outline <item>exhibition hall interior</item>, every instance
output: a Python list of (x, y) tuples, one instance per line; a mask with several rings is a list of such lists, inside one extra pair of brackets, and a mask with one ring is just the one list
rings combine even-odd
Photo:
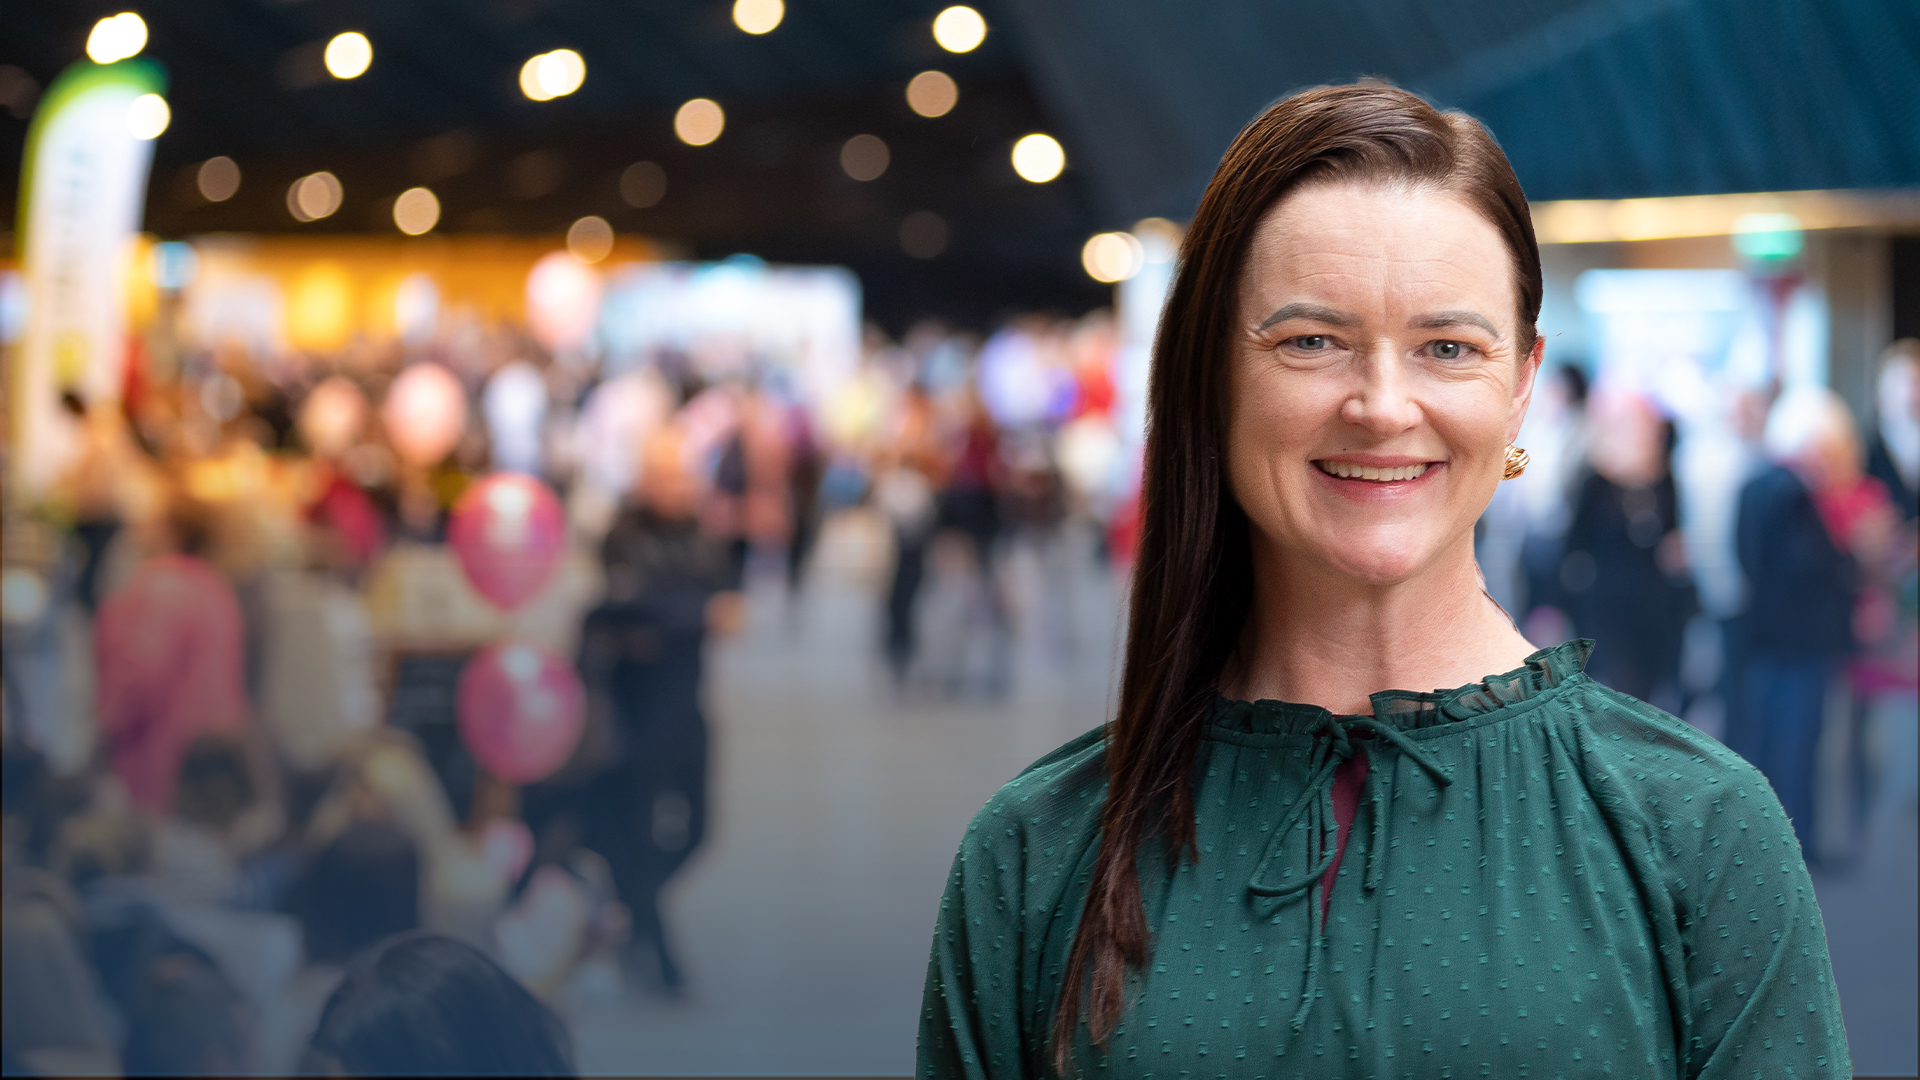
[[(1780, 798), (1812, 877), (1855, 1076), (1920, 1074), (1920, 89), (1920, 8), (1907, 0), (886, 0), (34, 0), (0, 6), (0, 315), (4, 674), (4, 1063), (6, 1075), (348, 1075), (342, 1002), (430, 994), (426, 975), (369, 988), (372, 954), (487, 987), (490, 1037), (547, 1049), (471, 1066), (559, 1075), (912, 1076), (930, 953), (954, 854), (987, 799), (1029, 765), (1117, 715), (1149, 436), (1183, 420), (1148, 409), (1155, 339), (1202, 196), (1237, 132), (1302, 88), (1369, 81), (1484, 123), (1522, 184), (1542, 266), (1541, 365), (1519, 438), (1529, 460), (1472, 527), (1485, 592), (1535, 646), (1590, 639), (1590, 679), (1674, 716), (1752, 763)], [(1794, 576), (1766, 484), (1792, 486), (1827, 570)]]

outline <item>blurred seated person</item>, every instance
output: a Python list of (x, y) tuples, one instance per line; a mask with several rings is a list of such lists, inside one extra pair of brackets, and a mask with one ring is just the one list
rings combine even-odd
[[(8, 991), (0, 997), (0, 1045), (23, 1069), (45, 1074), (112, 1074), (119, 1064), (101, 1008), (100, 985), (89, 960), (87, 930), (77, 898), (60, 878), (44, 869), (19, 863), (11, 839), (0, 899), (0, 978)], [(10, 769), (7, 778), (10, 788), (20, 777)], [(19, 821), (9, 811), (9, 832)]]
[(1586, 672), (1603, 684), (1672, 712), (1681, 711), (1679, 674), (1684, 628), (1695, 611), (1695, 593), (1686, 571), (1677, 491), (1671, 471), (1673, 429), (1648, 400), (1616, 393), (1594, 402), (1590, 454), (1592, 469), (1577, 491), (1560, 566), (1562, 594), (1576, 633), (1596, 641)]
[(1792, 822), (1803, 850), (1812, 855), (1815, 763), (1829, 683), (1842, 660), (1854, 651), (1853, 617), (1858, 567), (1849, 549), (1875, 546), (1887, 521), (1870, 507), (1873, 491), (1862, 487), (1862, 452), (1849, 410), (1832, 391), (1822, 388), (1791, 388), (1773, 407), (1764, 433), (1767, 452), (1774, 464), (1746, 483), (1739, 497), (1735, 546), (1748, 587), (1748, 606), (1742, 618), (1737, 710), (1729, 725), (1729, 746), (1765, 773)]
[(155, 815), (169, 812), (183, 754), (197, 736), (214, 732), (243, 733), (249, 721), (244, 684), (244, 630), (240, 606), (230, 584), (204, 559), (215, 527), (210, 509), (177, 492), (150, 527), (152, 556), (137, 568), (125, 585), (102, 601), (94, 627), (100, 733), (112, 764), (137, 806)]
[(313, 859), (296, 889), (293, 906), (302, 923), (306, 965), (289, 984), (278, 1001), (261, 1017), (255, 1060), (262, 1072), (271, 1075), (315, 1072), (319, 1063), (302, 1061), (328, 997), (336, 990), (349, 959), (386, 937), (419, 928), (420, 861), (414, 843), (391, 825), (360, 821), (349, 827)]
[(701, 527), (701, 487), (683, 459), (683, 433), (672, 423), (657, 430), (646, 440), (634, 502), (617, 517), (602, 546), (608, 597), (584, 619), (579, 665), (589, 696), (590, 736), (563, 775), (526, 792), (526, 813), (545, 862), (563, 857), (576, 844), (602, 855), (632, 920), (631, 969), (660, 989), (673, 993), (683, 984), (659, 910), (659, 892), (702, 841), (707, 813), (708, 733), (700, 698), (707, 635), (738, 630), (744, 604), (733, 584), (727, 544)]
[(214, 966), (195, 956), (178, 953), (160, 957), (149, 966), (131, 1011), (122, 1058), (125, 1075), (130, 1076), (237, 1076), (253, 1074), (248, 1057), (248, 1017), (242, 997)]
[(174, 797), (174, 813), (154, 822), (150, 870), (166, 900), (206, 904), (231, 902), (242, 892), (242, 861), (281, 834), (281, 808), (268, 796), (243, 743), (232, 734), (199, 735), (184, 753)]
[(478, 949), (447, 936), (416, 932), (388, 939), (354, 960), (326, 1005), (310, 1047), (327, 1075), (375, 1077), (394, 1076), (494, 1075), (559, 1077), (575, 1075), (569, 1033), (556, 1016)]

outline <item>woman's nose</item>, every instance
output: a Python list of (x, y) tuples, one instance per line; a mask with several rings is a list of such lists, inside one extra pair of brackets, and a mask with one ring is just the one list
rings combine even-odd
[(1354, 364), (1354, 378), (1341, 408), (1342, 419), (1383, 439), (1402, 433), (1420, 422), (1420, 409), (1412, 397), (1410, 379), (1392, 348), (1375, 348)]

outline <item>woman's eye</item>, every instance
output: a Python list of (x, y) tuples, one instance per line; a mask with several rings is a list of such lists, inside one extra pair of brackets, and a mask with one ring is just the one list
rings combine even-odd
[(1467, 354), (1470, 347), (1461, 342), (1453, 341), (1437, 341), (1429, 345), (1430, 354), (1436, 358), (1446, 360), (1459, 359)]
[(1292, 343), (1295, 347), (1304, 351), (1322, 351), (1330, 346), (1330, 339), (1323, 335), (1302, 335), (1294, 338)]

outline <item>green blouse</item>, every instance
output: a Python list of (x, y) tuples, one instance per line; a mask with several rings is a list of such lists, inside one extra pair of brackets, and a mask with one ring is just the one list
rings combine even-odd
[[(1198, 855), (1168, 870), (1162, 850), (1144, 850), (1139, 863), (1153, 954), (1129, 985), (1130, 1008), (1103, 1052), (1088, 1045), (1084, 1024), (1074, 1051), (1081, 1074), (1117, 1077), (1849, 1077), (1849, 1060), (1820, 916), (1793, 830), (1761, 774), (1686, 723), (1596, 683), (1582, 672), (1588, 641), (1535, 652), (1520, 669), (1448, 692), (1375, 694), (1370, 718), (1274, 701), (1218, 701), (1195, 766)], [(1106, 785), (1102, 732), (1095, 729), (1040, 760), (999, 791), (968, 827), (943, 896), (924, 994), (917, 1069), (922, 1078), (1050, 1077), (1046, 1037), (1095, 858)], [(1333, 769), (1358, 749), (1370, 757), (1360, 804), (1321, 922), (1320, 878), (1334, 847)]]

